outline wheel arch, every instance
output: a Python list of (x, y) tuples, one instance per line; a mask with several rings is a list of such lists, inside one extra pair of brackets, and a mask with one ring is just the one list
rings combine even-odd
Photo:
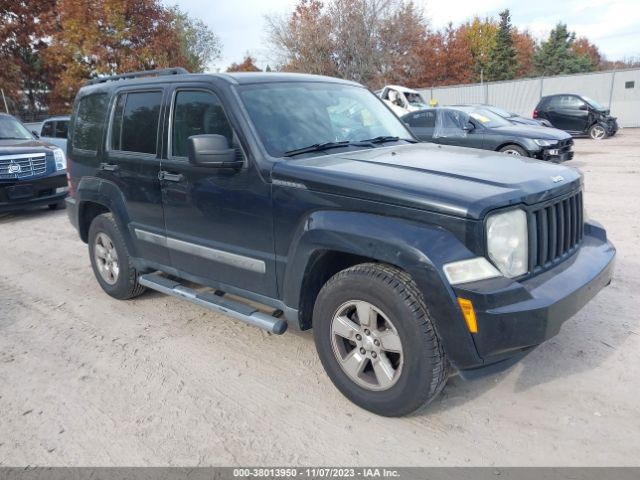
[(338, 211), (315, 212), (309, 216), (291, 244), (283, 285), (283, 299), (285, 304), (298, 312), (298, 327), (303, 330), (311, 328), (313, 309), (317, 295), (326, 281), (337, 272), (360, 263), (374, 262), (387, 264), (405, 271), (416, 283), (424, 296), (448, 356), (454, 365), (476, 365), (481, 362), (470, 334), (456, 302), (455, 294), (442, 273), (442, 265), (447, 262), (474, 256), (457, 238), (442, 228), (417, 224), (408, 220), (363, 213)]
[(129, 223), (129, 216), (126, 207), (125, 201), (121, 191), (113, 182), (95, 177), (83, 177), (79, 183), (76, 190), (76, 201), (78, 205), (78, 230), (82, 240), (87, 244), (89, 228), (94, 218), (103, 213), (112, 213), (115, 221), (119, 226), (127, 246), (130, 252), (135, 252), (135, 246), (130, 234), (128, 227)]

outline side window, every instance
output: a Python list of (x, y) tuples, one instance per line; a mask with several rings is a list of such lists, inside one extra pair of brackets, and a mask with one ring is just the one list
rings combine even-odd
[(577, 109), (581, 107), (584, 103), (580, 98), (573, 96), (569, 95), (565, 95), (560, 97), (560, 106), (563, 108), (573, 109)]
[(74, 121), (72, 141), (72, 147), (89, 151), (97, 151), (102, 139), (102, 133), (107, 111), (108, 102), (108, 98), (107, 94), (94, 94), (82, 98), (78, 104)]
[(218, 97), (213, 93), (201, 91), (177, 91), (173, 111), (171, 138), (171, 156), (178, 157), (188, 157), (188, 146), (187, 139), (191, 136), (205, 134), (216, 134), (225, 136), (231, 146), (233, 142), (233, 132)]
[(162, 94), (160, 90), (150, 92), (128, 92), (119, 95), (116, 104), (111, 129), (111, 149), (123, 151), (156, 155), (157, 150), (158, 128)]
[(436, 126), (433, 135), (434, 138), (443, 137), (462, 137), (466, 136), (466, 132), (463, 127), (469, 122), (469, 116), (464, 112), (456, 110), (441, 110), (436, 122)]
[(54, 127), (53, 129), (54, 122), (45, 122), (42, 127), (41, 132), (41, 136), (44, 137), (53, 137), (54, 135)]
[(68, 134), (68, 122), (66, 121), (60, 120), (56, 122), (55, 131), (55, 137), (57, 138), (61, 138), (66, 139)]
[(408, 122), (411, 127), (424, 128), (435, 128), (435, 112), (431, 111), (422, 111), (414, 114), (409, 117)]

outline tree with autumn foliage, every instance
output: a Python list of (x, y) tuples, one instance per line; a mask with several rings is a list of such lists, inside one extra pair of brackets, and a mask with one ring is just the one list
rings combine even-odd
[(200, 69), (213, 57), (219, 55), (219, 41), (211, 33), (205, 46), (208, 51), (199, 51), (197, 30), (204, 26), (190, 21), (188, 17), (175, 8), (167, 9), (157, 0), (57, 0), (54, 22), (56, 28), (52, 30), (50, 44), (44, 53), (46, 60), (55, 70), (49, 101), (53, 108), (64, 109), (69, 107), (78, 89), (86, 79), (132, 71), (147, 70), (175, 66)]
[(244, 58), (243, 62), (239, 63), (233, 63), (227, 68), (226, 72), (257, 72), (261, 71), (255, 64), (254, 58), (249, 54), (247, 53)]
[(158, 0), (41, 0), (37, 1), (17, 0), (0, 0), (0, 60), (3, 66), (0, 76), (2, 87), (17, 105), (23, 104), (30, 111), (68, 112), (72, 101), (79, 87), (88, 79), (130, 71), (181, 65), (191, 71), (202, 71), (208, 63), (220, 57), (220, 41), (203, 22), (193, 19), (176, 7), (167, 8)]

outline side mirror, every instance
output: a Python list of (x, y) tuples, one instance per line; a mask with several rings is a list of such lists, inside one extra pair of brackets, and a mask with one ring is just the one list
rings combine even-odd
[(34, 130), (31, 131), (31, 132), (37, 140), (38, 139), (40, 138), (40, 135)]
[(463, 126), (463, 129), (465, 132), (469, 132), (475, 129), (475, 125), (473, 124), (474, 123), (468, 122)]
[(221, 135), (213, 134), (205, 134), (203, 135), (195, 135), (188, 138), (188, 159), (191, 164), (217, 168), (233, 168), (237, 169), (242, 167), (244, 162), (240, 160), (236, 160), (236, 150), (230, 147), (227, 138)]
[(580, 110), (588, 110), (588, 108), (586, 104), (581, 104), (579, 107)]

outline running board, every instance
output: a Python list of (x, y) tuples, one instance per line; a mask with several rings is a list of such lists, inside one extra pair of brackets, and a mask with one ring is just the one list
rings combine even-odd
[(278, 335), (283, 334), (287, 328), (287, 322), (282, 319), (266, 314), (248, 305), (225, 298), (217, 294), (208, 292), (202, 292), (186, 287), (180, 283), (165, 277), (155, 274), (146, 274), (139, 277), (139, 283), (151, 289), (186, 300), (190, 302), (217, 312), (223, 313), (248, 324)]

